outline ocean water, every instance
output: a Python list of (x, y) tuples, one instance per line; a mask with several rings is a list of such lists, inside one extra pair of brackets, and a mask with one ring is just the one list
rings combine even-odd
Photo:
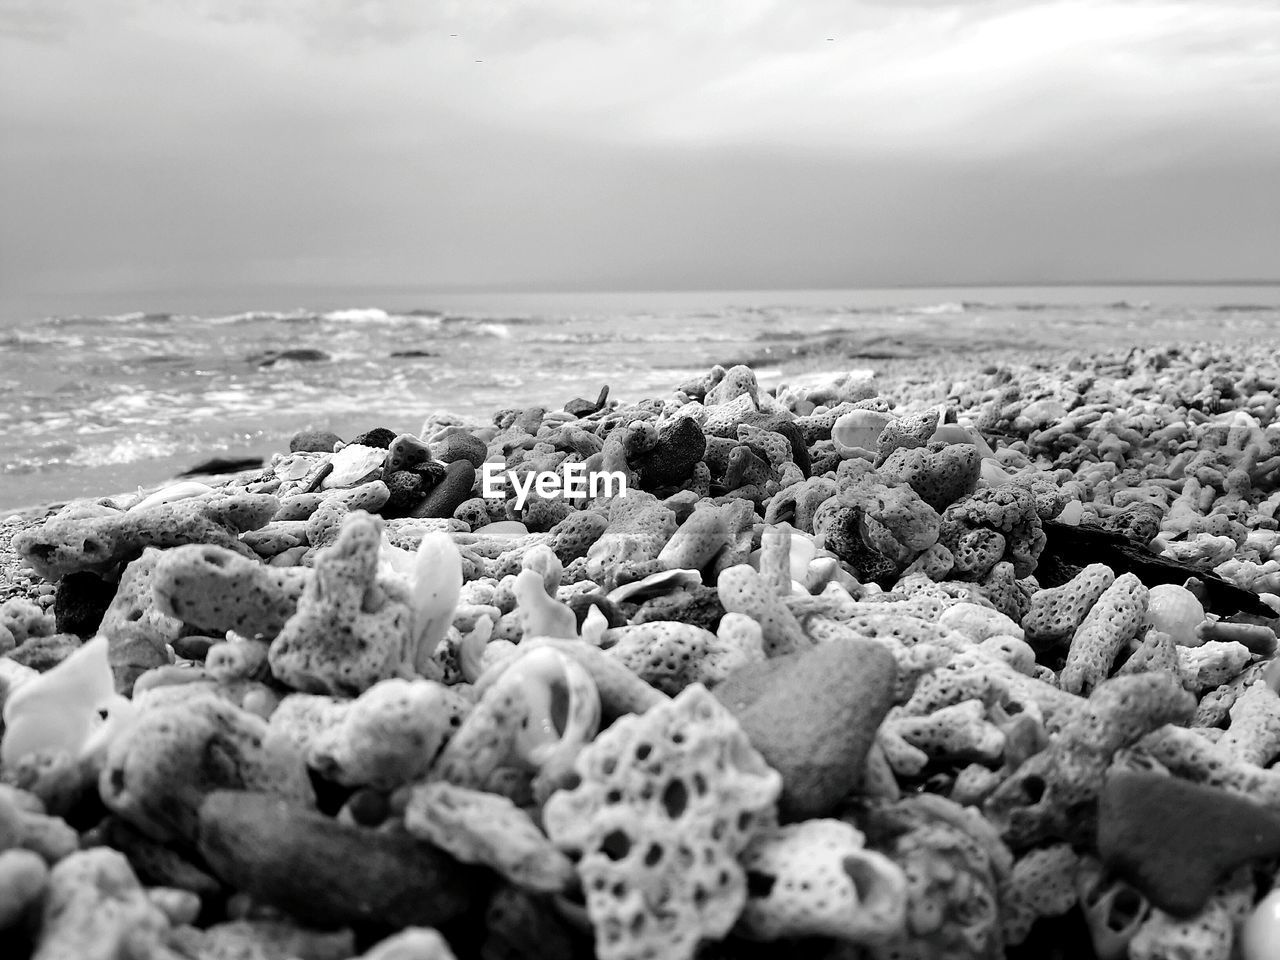
[(605, 383), (616, 398), (633, 399), (665, 389), (714, 363), (750, 362), (767, 384), (815, 368), (870, 367), (895, 359), (1046, 348), (1067, 351), (1130, 343), (1280, 339), (1280, 286), (1133, 287), (532, 294), (368, 294), (347, 304), (223, 313), (148, 312), (19, 318), (0, 321), (0, 510), (151, 486), (208, 457), (269, 457), (299, 428), (327, 428), (346, 438), (377, 425), (414, 433), (433, 411), (486, 421), (498, 409), (535, 403), (557, 408), (576, 396), (594, 398)]

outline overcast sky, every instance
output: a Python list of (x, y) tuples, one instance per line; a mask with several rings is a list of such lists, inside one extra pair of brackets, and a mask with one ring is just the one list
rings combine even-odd
[(196, 307), (212, 290), (305, 304), (327, 289), (502, 287), (650, 289), (943, 284), (958, 282), (1280, 278), (1280, 7), (1276, 0), (965, 0), (211, 0), (0, 0), (0, 307), (48, 313), (128, 300), (143, 309)]

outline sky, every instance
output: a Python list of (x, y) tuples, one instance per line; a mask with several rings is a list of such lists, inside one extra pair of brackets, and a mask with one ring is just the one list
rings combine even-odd
[(212, 296), (242, 295), (246, 307), (294, 306), (356, 291), (483, 289), (711, 289), (1156, 280), (1160, 281), (1280, 280), (1280, 2), (1250, 0), (432, 0), (0, 0), (0, 312), (50, 313), (114, 308), (195, 309)]

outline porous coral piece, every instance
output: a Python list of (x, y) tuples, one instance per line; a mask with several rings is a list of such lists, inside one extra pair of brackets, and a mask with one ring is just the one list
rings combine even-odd
[(867, 547), (889, 558), (901, 566), (908, 564), (921, 552), (939, 541), (939, 517), (934, 509), (922, 501), (910, 487), (905, 485), (891, 486), (876, 474), (867, 472), (851, 478), (841, 488), (838, 502), (859, 510), (858, 534)]
[(1197, 693), (1213, 688), (1235, 677), (1250, 662), (1252, 655), (1248, 647), (1236, 642), (1208, 641), (1197, 647), (1176, 647), (1179, 672), (1185, 687)]
[(349, 515), (336, 544), (324, 551), (316, 561), (314, 576), (307, 582), (294, 614), (271, 643), (269, 659), (273, 674), (287, 685), (304, 692), (357, 695), (380, 680), (395, 676), (411, 662), (412, 612), (404, 597), (394, 597), (377, 578), (379, 551), (382, 540), (382, 520), (362, 512)]
[(1239, 761), (1267, 768), (1280, 754), (1280, 694), (1266, 682), (1254, 681), (1236, 700), (1229, 710), (1230, 724), (1216, 746), (1219, 751)]
[(725, 611), (747, 615), (760, 624), (763, 633), (766, 654), (771, 657), (793, 652), (808, 647), (811, 643), (796, 618), (778, 596), (766, 587), (757, 571), (744, 563), (724, 570), (719, 577), (716, 588)]
[(157, 562), (152, 587), (157, 608), (162, 614), (173, 617), (194, 628), (216, 634), (232, 631), (247, 637), (274, 638), (297, 609), (297, 604), (311, 575), (305, 568), (268, 566), (217, 546), (192, 544), (164, 551)]
[(1098, 599), (1116, 580), (1112, 570), (1104, 564), (1089, 564), (1069, 581), (1058, 587), (1043, 589), (1032, 595), (1029, 608), (1022, 620), (1026, 638), (1037, 648), (1044, 649), (1071, 638)]
[(378, 682), (348, 704), (343, 704), (341, 719), (319, 732), (311, 742), (307, 761), (329, 779), (345, 785), (367, 785), (379, 789), (390, 789), (423, 777), (447, 740), (472, 707), (461, 694), (433, 680), (407, 680), (395, 678)]
[(1076, 878), (1080, 857), (1069, 844), (1059, 843), (1030, 851), (1016, 861), (1000, 892), (1003, 935), (1006, 946), (1016, 946), (1025, 940), (1034, 922), (1043, 917), (1061, 916), (1079, 901)]
[(882, 960), (900, 957), (966, 958), (1002, 956), (999, 891), (1012, 865), (1012, 855), (977, 811), (932, 794), (907, 798), (872, 811), (865, 826), (870, 846), (887, 854), (903, 871), (907, 880), (906, 924), (903, 934), (868, 950), (870, 956)]
[(748, 501), (737, 500), (722, 504), (700, 503), (671, 536), (658, 555), (659, 562), (668, 569), (689, 569), (703, 571), (706, 582), (714, 582), (724, 569), (745, 562), (751, 550), (752, 528), (755, 515)]
[(1059, 678), (1059, 686), (1068, 692), (1086, 695), (1106, 679), (1121, 648), (1135, 636), (1146, 610), (1147, 589), (1135, 574), (1125, 573), (1115, 580), (1098, 599), (1075, 632), (1069, 647), (1067, 659)]
[(923, 769), (928, 760), (994, 763), (1004, 751), (1004, 733), (997, 726), (986, 719), (986, 709), (981, 700), (966, 700), (936, 710), (927, 716), (911, 717), (896, 715), (891, 711), (880, 728), (879, 741), (884, 748), (895, 773), (912, 777)]
[(939, 418), (939, 410), (934, 408), (923, 412), (897, 417), (889, 421), (879, 435), (876, 442), (877, 464), (882, 464), (897, 449), (925, 447), (937, 429)]
[(405, 828), (413, 835), (431, 842), (463, 862), (488, 866), (513, 884), (532, 891), (556, 893), (565, 890), (574, 878), (573, 864), (542, 832), (526, 813), (505, 797), (440, 781), (414, 786), (404, 813)]
[(940, 513), (953, 503), (975, 490), (980, 475), (981, 455), (975, 445), (963, 443), (931, 443), (926, 447), (900, 447), (892, 452), (876, 470), (891, 484), (907, 483), (925, 503)]
[(669, 621), (651, 621), (612, 629), (605, 633), (606, 653), (618, 659), (640, 678), (672, 697), (693, 682), (713, 687), (736, 668), (766, 658), (760, 630), (743, 645), (741, 634), (726, 638), (695, 625)]
[(39, 527), (18, 533), (12, 545), (44, 579), (55, 580), (78, 571), (104, 572), (123, 561), (139, 555), (146, 546), (170, 547), (194, 543), (214, 544), (251, 558), (255, 554), (240, 542), (238, 535), (266, 524), (280, 505), (274, 496), (239, 492), (223, 496), (181, 500), (133, 510), (123, 511), (96, 504), (71, 504)]
[(696, 464), (702, 460), (706, 447), (706, 440), (701, 427), (693, 418), (684, 415), (659, 428), (654, 446), (642, 453), (629, 458), (630, 465), (636, 472), (642, 489), (651, 491), (677, 486), (688, 480)]
[(1195, 710), (1195, 700), (1173, 675), (1161, 672), (1115, 677), (1100, 684), (1084, 704), (1084, 709), (1067, 714), (1048, 748), (1026, 759), (984, 804), (984, 812), (1011, 844), (1021, 847), (1046, 838), (1071, 839), (1074, 833), (1087, 828), (1087, 818), (1101, 790), (1104, 772), (1117, 751), (1167, 723), (1185, 722)]
[(798, 530), (808, 533), (814, 533), (813, 520), (819, 507), (838, 493), (836, 482), (826, 477), (816, 476), (785, 488), (771, 498), (766, 508), (765, 517), (766, 523), (774, 524), (789, 520)]
[(40, 927), (40, 938), (32, 957), (36, 960), (63, 960), (69, 958), (96, 960), (135, 956), (163, 956), (163, 943), (169, 924), (165, 914), (151, 902), (125, 857), (116, 851), (100, 847), (75, 853), (62, 861), (50, 871)]
[(620, 567), (627, 563), (640, 563), (656, 559), (676, 528), (675, 514), (651, 495), (634, 490), (625, 497), (614, 498), (610, 504), (607, 530), (587, 550), (587, 571), (590, 579), (610, 589), (617, 584), (617, 577)]
[[(984, 530), (1000, 534), (1005, 542), (1003, 553), (997, 558), (1012, 562), (1016, 577), (1026, 577), (1033, 572), (1046, 540), (1033, 493), (1015, 484), (1004, 484), (979, 490), (947, 507), (942, 517), (938, 539), (955, 554), (965, 535), (973, 531)], [(966, 569), (964, 574), (980, 578), (989, 572), (990, 567)]]
[(579, 755), (575, 767), (582, 781), (574, 790), (556, 792), (544, 806), (544, 820), (549, 837), (576, 861), (601, 960), (659, 957), (692, 959), (702, 940), (725, 937), (741, 912), (747, 897), (745, 874), (737, 858), (759, 829), (771, 825), (782, 778), (766, 766), (730, 714), (698, 683), (644, 715), (620, 718)]
[(1022, 639), (1024, 634), (1022, 627), (997, 610), (966, 602), (960, 602), (947, 607), (940, 615), (937, 621), (940, 626), (960, 632), (976, 642), (980, 642), (994, 636), (1008, 636)]
[(1117, 676), (1142, 672), (1165, 671), (1181, 677), (1182, 669), (1177, 646), (1170, 635), (1156, 629), (1149, 629), (1137, 647), (1117, 672)]
[(559, 601), (549, 592), (559, 586), (562, 570), (560, 562), (549, 547), (540, 546), (529, 552), (523, 560), (524, 568), (515, 579), (514, 590), (517, 602), (517, 613), (524, 637), (546, 636), (573, 639), (578, 636), (577, 620), (572, 609)]
[(314, 797), (301, 755), (283, 741), (267, 738), (267, 721), (208, 693), (142, 710), (132, 724), (108, 745), (105, 764), (99, 777), (99, 793), (108, 808), (155, 840), (194, 839), (199, 804), (210, 793), (221, 788), (259, 790), (309, 805)]
[(600, 696), (590, 673), (573, 659), (551, 647), (539, 647), (507, 662), (494, 682), (482, 690), (480, 698), (430, 770), (430, 778), (473, 789), (490, 790), (526, 802), (534, 791), (545, 796), (568, 774), (579, 751), (595, 736), (600, 720)]
[(865, 836), (851, 824), (831, 819), (814, 819), (784, 826), (756, 836), (739, 858), (747, 874), (748, 897), (736, 930), (751, 939), (773, 940), (791, 937), (825, 936), (860, 944), (881, 942), (901, 932), (905, 920), (907, 880), (899, 867), (883, 855), (865, 849)]

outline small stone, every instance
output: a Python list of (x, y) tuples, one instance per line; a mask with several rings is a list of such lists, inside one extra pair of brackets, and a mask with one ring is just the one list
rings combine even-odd
[(223, 791), (208, 796), (200, 808), (199, 850), (215, 873), (231, 886), (306, 922), (327, 927), (373, 921), (393, 928), (441, 925), (466, 912), (483, 872), (462, 865), (432, 845), (401, 834), (380, 832), (344, 823), (262, 793)]
[(870, 640), (851, 639), (835, 641), (738, 669), (712, 691), (735, 716), (755, 747), (784, 780), (779, 806), (783, 819), (800, 820), (828, 815), (839, 802), (860, 786), (867, 752), (891, 703), (897, 670), (893, 655), (883, 645)]
[(1103, 862), (1139, 890), (1158, 908), (1179, 917), (1191, 916), (1202, 909), (1223, 877), (1235, 866), (1280, 855), (1280, 812), (1224, 790), (1147, 771), (1114, 769), (1108, 775), (1101, 794), (1098, 818), (1098, 850)]
[(463, 460), (469, 463), (477, 470), (481, 468), (487, 457), (487, 447), (483, 441), (469, 433), (454, 433), (428, 445), (433, 459), (446, 463)]
[(386, 469), (390, 472), (402, 470), (411, 470), (432, 459), (429, 447), (430, 446), (411, 434), (401, 434), (395, 438), (388, 449), (386, 461)]
[(475, 479), (475, 468), (468, 460), (460, 459), (449, 463), (445, 476), (430, 492), (424, 500), (409, 515), (417, 519), (434, 518), (450, 518), (458, 507), (470, 498)]
[(361, 434), (351, 440), (351, 444), (358, 444), (385, 449), (389, 449), (397, 436), (396, 432), (384, 427), (376, 427)]
[(342, 442), (341, 437), (331, 431), (313, 430), (305, 430), (294, 434), (289, 443), (289, 449), (291, 453), (302, 452), (316, 452), (329, 453), (333, 452), (334, 445)]
[(581, 398), (576, 398), (565, 404), (564, 410), (574, 416), (579, 418), (587, 416), (598, 411), (604, 407), (609, 393), (609, 386), (605, 385), (600, 392), (597, 399), (592, 401)]
[(424, 495), (422, 478), (418, 473), (408, 470), (397, 470), (384, 477), (390, 496), (379, 512), (384, 518), (398, 518), (407, 516), (422, 500)]
[(91, 572), (84, 571), (69, 574), (61, 579), (54, 603), (54, 613), (57, 632), (72, 634), (85, 638), (91, 637), (100, 626), (104, 613), (115, 596), (117, 585)]
[(189, 636), (179, 638), (173, 641), (172, 646), (175, 654), (183, 659), (197, 661), (203, 661), (212, 646), (223, 641), (219, 639), (206, 636)]

